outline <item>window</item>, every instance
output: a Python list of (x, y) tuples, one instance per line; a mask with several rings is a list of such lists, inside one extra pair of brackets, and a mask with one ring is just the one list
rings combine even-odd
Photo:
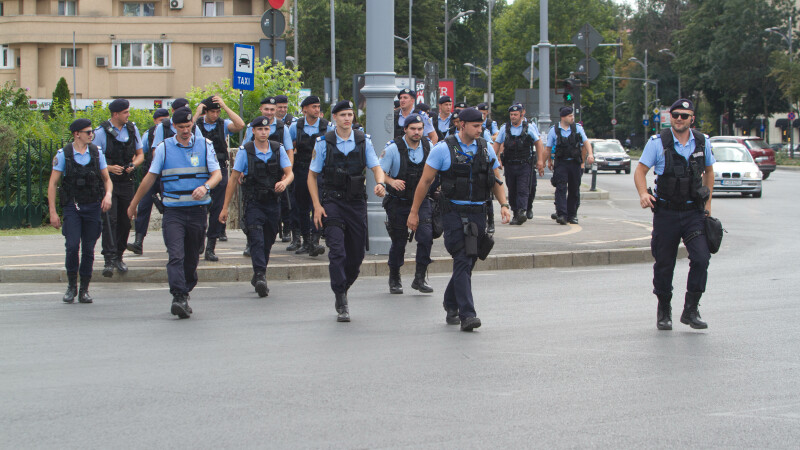
[(139, 17), (144, 16), (154, 16), (154, 3), (136, 2), (123, 2), (123, 16)]
[(77, 1), (62, 1), (64, 0), (58, 2), (58, 15), (63, 16), (73, 16), (77, 15)]
[(61, 67), (63, 68), (80, 67), (81, 53), (81, 49), (75, 48), (75, 58), (73, 59), (73, 48), (61, 48)]
[(0, 45), (0, 69), (14, 69), (14, 54), (13, 50), (6, 45)]
[(213, 48), (201, 48), (201, 58), (200, 67), (223, 67), (223, 49), (218, 47)]
[(171, 67), (171, 44), (167, 42), (149, 41), (151, 42), (126, 42), (116, 43), (112, 45), (112, 56), (113, 54), (112, 68), (117, 69), (162, 69)]
[(205, 1), (203, 5), (204, 16), (209, 17), (215, 17), (224, 16), (224, 2), (220, 1)]

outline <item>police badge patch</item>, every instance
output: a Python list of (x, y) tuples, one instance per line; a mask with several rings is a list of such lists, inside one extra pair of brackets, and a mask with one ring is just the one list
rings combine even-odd
[(200, 166), (199, 165), (199, 157), (197, 156), (191, 156), (190, 161), (191, 165), (194, 167)]
[(55, 167), (58, 165), (58, 158), (56, 157), (54, 157), (52, 161), (52, 166)]

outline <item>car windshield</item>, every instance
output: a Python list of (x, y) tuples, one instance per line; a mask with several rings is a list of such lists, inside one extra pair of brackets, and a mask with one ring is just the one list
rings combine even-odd
[(593, 142), (592, 144), (594, 152), (601, 153), (625, 153), (624, 149), (620, 144), (613, 142), (603, 141), (605, 142)]
[(771, 148), (769, 146), (764, 140), (760, 139), (747, 139), (745, 140), (744, 141), (746, 146), (750, 149), (767, 149)]
[(713, 147), (713, 151), (714, 157), (717, 162), (753, 162), (752, 157), (746, 149), (739, 147), (718, 145)]

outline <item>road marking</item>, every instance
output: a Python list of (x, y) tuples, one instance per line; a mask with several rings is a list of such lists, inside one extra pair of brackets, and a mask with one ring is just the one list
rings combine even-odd
[(38, 266), (52, 266), (54, 265), (63, 267), (64, 263), (62, 262), (52, 262), (48, 263), (44, 263), (26, 264), (6, 265), (0, 266), (0, 267), (5, 268), (19, 267)]
[(0, 297), (27, 296), (51, 295), (55, 295), (61, 293), (59, 292), (34, 292), (30, 293), (22, 293), (4, 294), (0, 294)]
[(645, 240), (650, 240), (652, 236), (646, 236), (644, 237), (634, 238), (614, 240), (598, 241), (589, 241), (581, 243), (577, 244), (585, 245), (602, 244), (606, 243), (623, 242), (627, 242)]
[(583, 269), (563, 270), (559, 270), (560, 273), (564, 273), (585, 272), (599, 272), (616, 271), (620, 271), (624, 269), (606, 268), (602, 268), (604, 269)]
[[(496, 276), (496, 274), (492, 273), (485, 273), (473, 272), (472, 277), (487, 276)], [(451, 278), (451, 274), (447, 275), (429, 275), (428, 277), (429, 279), (438, 278)]]
[[(171, 288), (167, 287), (161, 287), (157, 288), (143, 288), (133, 289), (136, 291), (159, 291), (168, 290)], [(215, 289), (218, 287), (212, 286), (197, 286), (193, 289)]]
[(62, 256), (65, 254), (63, 253), (60, 253), (56, 254), (32, 254), (18, 255), (4, 256), (0, 257), (0, 259), (14, 258), (33, 257), (54, 256)]
[(574, 224), (569, 224), (569, 229), (563, 232), (553, 234), (541, 235), (517, 236), (505, 238), (510, 240), (523, 239), (537, 238), (550, 237), (555, 237), (568, 235), (576, 233), (582, 231), (582, 226)]

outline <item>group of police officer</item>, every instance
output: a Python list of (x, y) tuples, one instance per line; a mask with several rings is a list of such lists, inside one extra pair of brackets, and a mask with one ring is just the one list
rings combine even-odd
[[(286, 126), (274, 96), (263, 100), (260, 115), (249, 124), (245, 141), (237, 153), (228, 182), (227, 136), (243, 129), (245, 123), (217, 95), (201, 101), (193, 115), (184, 99), (175, 100), (171, 119), (165, 110), (157, 110), (144, 140), (151, 150), (145, 154), (135, 125), (128, 121), (128, 101), (119, 99), (108, 105), (112, 117), (93, 131), (89, 120), (79, 119), (70, 126), (74, 141), (59, 152), (54, 160), (49, 192), (51, 224), (61, 226), (55, 206), (55, 189), (63, 172), (60, 194), (63, 209), (69, 285), (63, 302), (92, 302), (88, 292), (95, 241), (103, 229), (104, 276), (127, 271), (121, 255), (126, 248), (141, 254), (146, 227), (138, 221), (149, 215), (153, 200), (163, 202), (162, 232), (169, 255), (167, 271), (172, 300), (171, 313), (185, 319), (191, 315), (190, 293), (197, 283), (197, 264), (205, 244), (205, 258), (216, 262), (215, 241), (224, 237), (230, 202), (238, 189), (242, 190), (245, 229), (253, 268), (252, 284), (260, 298), (268, 295), (266, 272), (272, 245), (288, 226), (296, 253), (322, 254), (318, 235), (323, 232), (329, 252), (330, 281), (338, 322), (351, 321), (347, 293), (357, 279), (367, 243), (366, 169), (372, 170), (376, 181), (374, 194), (383, 198), (391, 244), (388, 264), (390, 293), (403, 293), (400, 275), (406, 244), (417, 237), (416, 270), (412, 288), (425, 293), (434, 292), (425, 280), (436, 227), (444, 236), (444, 244), (453, 259), (453, 273), (444, 294), (445, 321), (468, 332), (480, 326), (471, 292), (471, 273), (478, 258), (486, 258), (494, 243), (487, 219), (493, 194), (500, 202), (502, 222), (521, 225), (530, 215), (531, 186), (546, 164), (552, 170), (557, 191), (555, 219), (560, 223), (576, 223), (581, 166), (592, 162), (591, 147), (569, 108), (562, 108), (560, 123), (549, 130), (544, 152), (537, 125), (526, 121), (521, 104), (508, 107), (510, 122), (499, 128), (486, 118), (486, 111), (461, 105), (457, 113), (448, 114), (453, 101), (446, 95), (439, 99), (440, 110), (433, 120), (414, 107), (415, 93), (405, 89), (398, 94), (399, 106), (395, 113), (395, 135), (378, 159), (369, 136), (354, 127), (353, 103), (342, 101), (332, 106), (332, 125), (319, 115), (319, 98), (311, 96), (302, 101), (303, 117)], [(710, 206), (708, 175), (714, 157), (703, 135), (688, 131), (687, 113), (679, 113), (673, 125), (675, 141), (658, 153), (655, 136), (648, 144), (635, 177), (644, 207), (654, 207), (653, 255), (656, 259), (654, 283), (658, 301), (658, 329), (672, 329), (669, 302), (678, 240), (683, 237), (689, 249), (691, 265), (686, 305), (681, 321), (699, 329), (705, 327), (696, 308), (703, 291), (709, 254), (700, 230), (703, 206)], [(644, 171), (655, 164), (659, 179), (658, 199), (642, 192)], [(134, 196), (132, 170), (143, 162), (148, 170)], [(136, 220), (136, 238), (132, 244), (126, 244), (131, 218)], [(672, 109), (692, 111), (691, 102), (680, 100)], [(501, 167), (509, 187), (509, 202), (502, 184)], [(80, 292), (76, 292), (78, 272), (82, 278)], [(689, 160), (688, 170), (677, 162)], [(219, 118), (224, 108), (230, 119)], [(78, 266), (78, 247), (84, 252)], [(661, 141), (673, 142), (662, 132)]]

